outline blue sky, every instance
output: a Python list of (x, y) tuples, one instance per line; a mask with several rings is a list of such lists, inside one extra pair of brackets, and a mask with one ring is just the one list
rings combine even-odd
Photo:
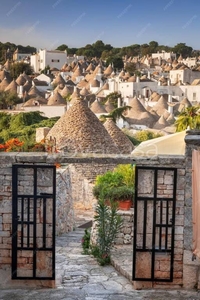
[(173, 46), (180, 42), (184, 42), (195, 49), (200, 49), (199, 29), (200, 27), (200, 0), (126, 0), (32, 0), (1, 0), (0, 21), (0, 42), (11, 42), (25, 46), (30, 45), (39, 48), (55, 49), (62, 44), (66, 44), (70, 47), (82, 47), (87, 44), (91, 44), (98, 40), (111, 44), (114, 47), (121, 47), (133, 44), (139, 44), (148, 43), (153, 40), (165, 45)]

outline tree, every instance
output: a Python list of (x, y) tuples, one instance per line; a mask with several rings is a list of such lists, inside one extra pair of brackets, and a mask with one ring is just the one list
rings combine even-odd
[(109, 64), (113, 64), (115, 69), (122, 69), (124, 67), (124, 63), (121, 57), (117, 56), (109, 56), (107, 60), (106, 61), (106, 65), (108, 66)]
[(192, 55), (193, 48), (189, 46), (188, 46), (184, 43), (179, 43), (173, 48), (173, 52), (174, 52), (178, 55), (182, 55), (183, 57), (187, 57)]
[(18, 95), (9, 91), (1, 91), (0, 94), (0, 103), (1, 109), (7, 109), (13, 106), (14, 105), (15, 105), (22, 102), (22, 100), (17, 96)]
[(152, 42), (149, 42), (149, 49), (150, 53), (154, 53), (157, 52), (158, 42), (154, 41), (150, 41)]
[(68, 46), (65, 44), (63, 44), (59, 46), (55, 49), (57, 50), (62, 51), (68, 50)]
[(24, 72), (28, 75), (29, 75), (33, 74), (33, 70), (31, 66), (29, 64), (22, 62), (16, 62), (18, 63), (13, 63), (10, 67), (10, 73), (11, 77), (13, 77), (15, 79), (21, 74)]
[(120, 107), (113, 110), (110, 114), (106, 115), (102, 115), (101, 114), (100, 119), (104, 121), (107, 118), (112, 118), (112, 119), (116, 124), (117, 119), (121, 118), (124, 119), (126, 118), (123, 115), (124, 112), (132, 108), (130, 107), (132, 106), (122, 106), (124, 107)]
[(185, 108), (179, 115), (176, 121), (175, 120), (176, 131), (179, 132), (185, 130), (189, 127), (191, 129), (200, 129), (200, 107), (198, 104), (197, 106), (193, 106)]
[(130, 75), (131, 75), (135, 74), (136, 68), (136, 64), (131, 62), (132, 63), (128, 63), (125, 68), (126, 71), (130, 73)]

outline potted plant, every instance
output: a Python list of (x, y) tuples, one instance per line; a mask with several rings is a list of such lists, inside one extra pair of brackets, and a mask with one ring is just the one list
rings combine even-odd
[(129, 210), (133, 206), (133, 202), (135, 192), (134, 187), (134, 168), (130, 165), (120, 165), (112, 171), (107, 171), (105, 174), (97, 176), (93, 190), (93, 195), (98, 199), (102, 197), (106, 198), (108, 205), (110, 200), (118, 202), (118, 208), (124, 210)]

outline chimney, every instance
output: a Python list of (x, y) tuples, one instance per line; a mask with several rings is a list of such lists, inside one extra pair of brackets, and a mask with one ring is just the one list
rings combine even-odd
[[(171, 114), (173, 114), (173, 106), (170, 106), (169, 104), (168, 108), (168, 112)], [(172, 95), (170, 94), (168, 94), (168, 102), (171, 103), (172, 103)]]

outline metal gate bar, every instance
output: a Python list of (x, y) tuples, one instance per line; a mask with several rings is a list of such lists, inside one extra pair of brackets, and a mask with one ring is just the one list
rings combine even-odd
[[(12, 166), (12, 233), (12, 279), (22, 279), (55, 280), (55, 224), (56, 220), (55, 216), (56, 208), (56, 167), (51, 165), (25, 165), (17, 164)], [(19, 188), (19, 183), (21, 179), (23, 171), (32, 169), (33, 172), (32, 193), (21, 192)], [(39, 177), (38, 179), (38, 172), (44, 173), (50, 170), (51, 174), (51, 184), (49, 187), (52, 191), (52, 193), (41, 192), (42, 187), (42, 185), (45, 185)], [(38, 269), (39, 262), (38, 261), (42, 259), (42, 255), (48, 257), (48, 273), (45, 274), (45, 266), (43, 271)], [(20, 270), (20, 255), (22, 252), (25, 257), (27, 257), (28, 265), (25, 264)], [(49, 215), (50, 220), (47, 224), (47, 202), (50, 210)], [(39, 225), (41, 228), (40, 236), (38, 230)], [(38, 214), (38, 210), (42, 212), (40, 217)], [(50, 229), (47, 234), (47, 225)], [(49, 238), (48, 245), (47, 244), (47, 238)], [(22, 275), (23, 271), (24, 269), (25, 275)]]
[[(148, 281), (171, 282), (173, 281), (174, 244), (175, 224), (176, 193), (177, 177), (177, 169), (173, 168), (136, 166), (135, 183), (135, 200), (134, 223), (133, 261), (133, 269), (132, 280), (139, 281)], [(171, 195), (158, 195), (158, 176), (160, 171), (171, 174), (172, 178), (172, 186)], [(140, 183), (141, 190), (141, 179), (139, 179), (140, 173), (145, 171), (149, 171), (152, 172), (152, 194), (147, 194), (143, 195), (138, 192)], [(158, 260), (158, 255), (166, 255), (166, 257), (169, 261), (169, 270), (167, 278), (158, 277), (155, 273), (155, 267), (156, 257)], [(147, 256), (152, 258), (146, 261), (151, 267), (149, 274), (145, 275), (145, 267), (143, 264), (142, 266), (145, 252)], [(152, 223), (152, 230), (147, 226)], [(141, 206), (143, 209), (143, 215), (141, 215)], [(151, 210), (147, 208), (150, 206)]]

